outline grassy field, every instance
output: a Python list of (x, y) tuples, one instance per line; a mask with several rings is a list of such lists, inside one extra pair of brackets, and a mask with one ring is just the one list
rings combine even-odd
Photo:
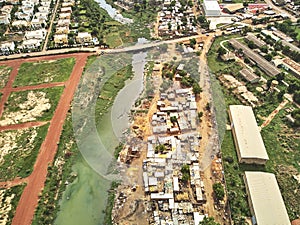
[(4, 195), (4, 199), (8, 198), (6, 197), (12, 197), (10, 196), (14, 195), (14, 197), (11, 201), (10, 203), (11, 207), (10, 212), (9, 210), (8, 215), (1, 215), (1, 218), (3, 218), (6, 216), (8, 216), (8, 219), (5, 224), (8, 225), (10, 225), (12, 222), (13, 217), (14, 217), (17, 206), (22, 193), (26, 185), (24, 184), (22, 185), (20, 185), (12, 187), (8, 189), (7, 188)]
[(207, 55), (208, 66), (213, 73), (217, 75), (222, 74), (220, 73), (227, 74), (231, 73), (233, 74), (237, 74), (240, 69), (242, 69), (242, 67), (233, 62), (225, 62), (219, 59), (218, 56), (217, 50), (218, 50), (222, 41), (227, 40), (233, 38), (239, 37), (239, 35), (232, 35), (228, 36), (223, 36), (215, 39), (214, 43), (213, 43), (209, 52)]
[(114, 32), (116, 33), (110, 33), (106, 35), (105, 39), (105, 43), (109, 45), (112, 48), (118, 47), (122, 45), (122, 40), (119, 35), (119, 32)]
[(64, 59), (55, 60), (49, 61), (41, 61), (37, 62), (23, 63), (20, 68), (17, 76), (13, 84), (16, 88), (18, 86), (35, 85), (43, 83), (60, 82), (66, 81), (69, 77), (72, 71), (73, 67), (75, 63), (75, 58), (66, 58)]
[[(4, 140), (10, 139), (16, 145), (10, 145), (9, 152), (5, 155), (1, 161), (0, 166), (0, 180), (11, 180), (17, 177), (26, 177), (30, 175), (33, 169), (33, 166), (35, 162), (41, 145), (47, 133), (48, 125), (43, 125), (45, 126), (34, 128), (30, 128), (25, 130), (13, 131), (9, 131), (1, 132), (0, 137), (5, 138)], [(3, 143), (1, 145), (2, 152), (5, 148)], [(15, 136), (15, 140), (11, 137)]]
[[(47, 121), (51, 119), (56, 108), (59, 100), (64, 88), (62, 87), (53, 87), (55, 88), (50, 88), (35, 90), (31, 91), (34, 93), (42, 92), (46, 93), (46, 94), (45, 98), (49, 99), (49, 103), (51, 104), (51, 108), (48, 110), (43, 112), (42, 116), (35, 118), (38, 120), (43, 121)], [(28, 94), (30, 91), (23, 91), (21, 92), (13, 92), (10, 96), (7, 103), (2, 116), (2, 119), (12, 112), (17, 112), (21, 110), (20, 105), (21, 104), (28, 100), (27, 98)], [(34, 103), (28, 110), (30, 110), (36, 106)]]
[(0, 89), (4, 88), (8, 80), (10, 73), (12, 69), (13, 68), (6, 66), (2, 66), (1, 64), (0, 69)]

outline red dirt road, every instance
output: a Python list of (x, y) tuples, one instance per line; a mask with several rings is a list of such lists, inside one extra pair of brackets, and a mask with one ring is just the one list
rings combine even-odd
[(52, 163), (55, 157), (57, 149), (57, 143), (59, 142), (64, 122), (76, 89), (81, 77), (87, 58), (91, 54), (87, 53), (80, 54), (73, 54), (43, 57), (25, 60), (28, 61), (47, 60), (70, 57), (76, 57), (76, 62), (69, 80), (65, 84), (65, 88), (50, 124), (47, 135), (42, 145), (32, 173), (28, 178), (27, 185), (22, 194), (12, 222), (13, 225), (30, 225), (32, 221), (37, 203), (38, 205), (39, 194), (43, 189), (47, 174), (48, 164)]
[(15, 124), (4, 126), (0, 126), (0, 131), (12, 130), (23, 129), (27, 128), (34, 127), (42, 126), (48, 123), (50, 121), (36, 121), (32, 122), (28, 122), (20, 124)]
[(8, 181), (0, 182), (0, 188), (8, 188), (22, 184), (27, 182), (28, 180), (28, 178), (17, 178), (11, 181)]
[(12, 70), (9, 78), (6, 85), (2, 90), (3, 95), (0, 102), (0, 119), (2, 116), (3, 111), (4, 109), (4, 105), (6, 101), (7, 103), (8, 98), (10, 95), (13, 83), (18, 73), (18, 70), (22, 62), (20, 60), (18, 61), (12, 61), (5, 64), (12, 67)]

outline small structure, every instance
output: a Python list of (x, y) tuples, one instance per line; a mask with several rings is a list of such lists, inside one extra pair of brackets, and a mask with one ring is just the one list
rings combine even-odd
[(239, 72), (245, 80), (246, 80), (251, 83), (255, 83), (259, 82), (260, 78), (261, 77), (259, 77), (254, 73), (251, 71), (247, 69), (244, 69), (240, 71)]

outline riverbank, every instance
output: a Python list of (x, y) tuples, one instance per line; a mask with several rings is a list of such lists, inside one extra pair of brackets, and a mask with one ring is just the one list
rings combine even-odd
[[(82, 221), (82, 224), (98, 224), (104, 217), (104, 212), (107, 196), (107, 192), (103, 191), (109, 189), (111, 181), (107, 181), (91, 168), (81, 155), (74, 136), (71, 115), (70, 113), (65, 123), (54, 165), (49, 167), (49, 173), (44, 190), (41, 195), (39, 205), (36, 211), (33, 224), (71, 224), (78, 224), (78, 221)], [(98, 126), (100, 136), (105, 137), (104, 139), (109, 140), (103, 145), (118, 146), (118, 141), (116, 138), (105, 138), (108, 136), (113, 137), (113, 133), (112, 129), (108, 129), (110, 125), (110, 108), (117, 94), (125, 85), (125, 81), (132, 76), (132, 65), (127, 65), (105, 82), (101, 93), (110, 99), (110, 104), (103, 104), (103, 98), (98, 98), (96, 107), (98, 112), (96, 122)]]

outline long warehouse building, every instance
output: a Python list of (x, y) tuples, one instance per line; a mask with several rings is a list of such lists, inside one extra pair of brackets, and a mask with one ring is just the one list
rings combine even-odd
[(250, 106), (238, 105), (229, 105), (229, 117), (231, 121), (231, 126), (237, 153), (238, 157), (239, 163), (254, 164), (264, 165), (269, 158), (262, 138), (259, 129), (252, 109)]
[(276, 179), (275, 175), (271, 173), (251, 171), (246, 171), (245, 174), (244, 179), (248, 196), (248, 199), (252, 216), (252, 224), (256, 225), (291, 225), (284, 202)]
[(281, 73), (281, 71), (265, 59), (256, 53), (254, 52), (249, 48), (235, 39), (230, 39), (229, 42), (236, 50), (242, 49), (243, 53), (254, 62), (256, 63), (258, 67), (264, 71), (264, 72), (270, 76), (275, 76)]

